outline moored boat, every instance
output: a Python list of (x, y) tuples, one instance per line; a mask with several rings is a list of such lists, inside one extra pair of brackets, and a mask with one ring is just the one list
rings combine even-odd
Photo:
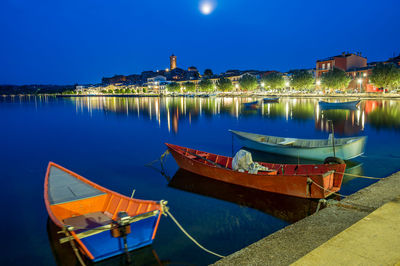
[(127, 197), (100, 186), (73, 172), (50, 161), (47, 169), (44, 187), (44, 200), (50, 219), (65, 232), (65, 237), (59, 240), (62, 243), (74, 241), (85, 256), (95, 262), (140, 248), (151, 244), (156, 234), (162, 211), (162, 206), (160, 202), (145, 200), (140, 200)]
[(337, 157), (344, 160), (350, 160), (363, 154), (365, 146), (366, 140), (365, 136), (358, 137), (340, 138), (314, 139), (308, 139), (290, 138), (271, 136), (251, 133), (232, 130), (228, 130), (231, 132), (238, 138), (241, 144), (245, 147), (266, 152), (271, 153), (314, 160), (322, 161), (327, 157)]
[(360, 100), (356, 100), (358, 101), (339, 102), (333, 102), (319, 101), (319, 103), (318, 103), (321, 109), (325, 110), (334, 109), (348, 109), (353, 110), (357, 109), (357, 106), (360, 102)]
[(242, 103), (245, 108), (253, 108), (257, 107), (259, 103), (257, 102), (259, 101), (254, 101), (250, 102)]
[(241, 171), (233, 170), (232, 165), (233, 158), (201, 151), (166, 143), (166, 145), (176, 161), (179, 167), (196, 174), (229, 183), (265, 191), (288, 195), (305, 198), (325, 198), (334, 193), (340, 190), (346, 165), (344, 164), (323, 164), (307, 165), (285, 164), (278, 164), (258, 162), (258, 164), (269, 169), (268, 171), (261, 171), (256, 174), (252, 174), (247, 171)]
[(280, 97), (279, 99), (279, 97), (275, 97), (273, 98), (263, 98), (263, 102), (266, 103), (275, 103), (279, 102)]

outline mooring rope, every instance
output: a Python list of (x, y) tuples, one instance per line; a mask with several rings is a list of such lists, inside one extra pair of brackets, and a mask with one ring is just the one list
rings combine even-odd
[(165, 201), (161, 201), (162, 210), (165, 215), (171, 217), (171, 218), (182, 232), (193, 242), (199, 247), (208, 253), (209, 253), (218, 257), (222, 258), (226, 257), (209, 250), (196, 241), (181, 225), (171, 213), (166, 205), (166, 203)]
[[(369, 211), (373, 210), (373, 208), (368, 206), (361, 205), (353, 202), (347, 202), (350, 204), (345, 204), (335, 200), (336, 203), (334, 205), (340, 206), (345, 208), (349, 208), (349, 207), (354, 209), (365, 210)], [(335, 192), (329, 190), (321, 186), (312, 180), (311, 180), (313, 184), (314, 184), (318, 187), (335, 195), (342, 196), (340, 197), (346, 198), (350, 196), (351, 195), (345, 195)], [(320, 208), (320, 205), (321, 201), (319, 201), (316, 212), (318, 212)], [(330, 201), (329, 199), (328, 201), (322, 202), (324, 203), (328, 203), (328, 206)]]
[(336, 173), (345, 175), (350, 176), (356, 177), (359, 178), (371, 179), (375, 179), (379, 180), (384, 178), (372, 177), (359, 175), (347, 173), (337, 172)]
[[(81, 256), (80, 255), (79, 251), (76, 246), (73, 239), (70, 239), (69, 242), (79, 262), (82, 266), (86, 266), (86, 265)], [(64, 227), (63, 232), (67, 237), (70, 237), (71, 235), (66, 227), (65, 229)]]
[[(153, 169), (160, 173), (160, 174), (166, 178), (168, 182), (169, 182), (171, 178), (166, 172), (164, 166), (164, 162), (165, 164), (166, 159), (170, 153), (168, 149), (159, 157), (161, 158), (152, 161), (152, 162), (145, 164), (145, 166)], [(160, 162), (160, 168), (162, 169), (158, 169), (158, 168), (153, 166), (155, 162)]]
[(347, 195), (343, 195), (339, 193), (329, 190), (321, 186), (310, 178), (309, 179), (312, 183), (313, 184), (322, 189), (335, 195), (337, 195), (345, 198), (349, 196)]

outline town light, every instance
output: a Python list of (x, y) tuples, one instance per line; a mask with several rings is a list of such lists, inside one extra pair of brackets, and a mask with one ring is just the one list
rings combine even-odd
[(316, 83), (316, 85), (320, 86), (321, 85), (321, 81), (319, 80), (317, 80)]
[(362, 83), (362, 79), (360, 78), (358, 79), (358, 83), (362, 84), (360, 83)]
[(167, 68), (164, 70), (167, 72), (170, 70)]
[(366, 77), (367, 75), (367, 73), (363, 73), (363, 76)]
[(265, 85), (264, 81), (263, 83), (262, 81), (261, 86), (264, 87)]
[(239, 84), (236, 84), (235, 87), (237, 90), (239, 88)]
[(287, 81), (285, 84), (286, 86), (287, 87), (291, 84)]

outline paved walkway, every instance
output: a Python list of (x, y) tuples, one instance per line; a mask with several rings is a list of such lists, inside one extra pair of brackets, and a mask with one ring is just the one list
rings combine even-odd
[(274, 265), (289, 265), (295, 263), (303, 265), (323, 265), (327, 264), (344, 265), (362, 265), (366, 264), (383, 265), (400, 263), (400, 172), (398, 172), (367, 187), (344, 199), (337, 204), (329, 206), (319, 212), (272, 234), (263, 239), (216, 262), (215, 265)]
[(400, 197), (395, 200), (385, 204), (361, 220), (329, 240), (291, 265), (394, 265), (400, 262)]

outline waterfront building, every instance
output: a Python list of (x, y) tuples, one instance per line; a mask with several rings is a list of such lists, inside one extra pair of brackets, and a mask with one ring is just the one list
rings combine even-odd
[(316, 78), (321, 78), (322, 74), (327, 72), (331, 70), (335, 67), (344, 71), (347, 71), (351, 69), (358, 68), (367, 67), (367, 58), (362, 56), (361, 52), (355, 53), (348, 53), (344, 52), (340, 55), (334, 56), (322, 59), (316, 61)]
[(147, 79), (147, 83), (145, 84), (147, 87), (149, 91), (154, 92), (161, 93), (159, 92), (165, 91), (167, 84), (169, 84), (170, 83), (165, 76), (160, 75), (156, 75), (158, 76), (152, 77)]

